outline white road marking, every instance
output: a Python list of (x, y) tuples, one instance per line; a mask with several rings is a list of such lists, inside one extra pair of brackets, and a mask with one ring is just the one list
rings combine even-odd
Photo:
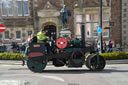
[(60, 77), (54, 76), (41, 75), (40, 73), (40, 75), (28, 74), (10, 74), (6, 75), (1, 75), (4, 77), (17, 76), (33, 76), (46, 78), (56, 80), (63, 82), (64, 82), (64, 79)]
[(0, 80), (0, 85), (29, 85), (29, 82), (28, 81), (18, 80)]
[(1, 66), (14, 66), (12, 65), (0, 65)]

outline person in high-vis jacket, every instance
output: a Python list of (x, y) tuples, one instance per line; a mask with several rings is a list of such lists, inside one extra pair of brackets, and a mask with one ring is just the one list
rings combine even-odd
[(43, 30), (39, 32), (38, 32), (36, 36), (37, 38), (37, 43), (43, 43), (45, 45), (45, 49), (49, 55), (50, 47), (50, 46), (48, 42), (47, 35), (46, 37), (47, 30)]
[[(41, 43), (45, 45), (46, 54), (47, 53), (49, 53), (50, 49), (50, 47), (47, 41), (48, 41), (46, 34), (47, 31), (43, 30), (42, 30), (35, 35), (37, 36), (35, 36), (31, 39), (29, 43)], [(29, 47), (27, 47), (25, 51), (25, 57), (28, 57), (29, 49)], [(23, 64), (21, 65), (25, 65), (25, 62), (23, 58)]]
[(41, 30), (43, 31), (38, 32), (36, 36), (37, 38), (37, 43), (42, 43), (46, 44), (48, 40), (46, 35), (45, 35), (47, 31)]

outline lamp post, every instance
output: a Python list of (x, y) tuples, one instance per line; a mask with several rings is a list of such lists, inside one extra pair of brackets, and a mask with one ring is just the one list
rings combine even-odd
[[(100, 16), (100, 20), (99, 23), (101, 24), (99, 24), (102, 29), (102, 0), (100, 0), (100, 10), (99, 8)], [(103, 47), (102, 36), (102, 31), (99, 36), (100, 38), (100, 53), (104, 52), (103, 51)]]

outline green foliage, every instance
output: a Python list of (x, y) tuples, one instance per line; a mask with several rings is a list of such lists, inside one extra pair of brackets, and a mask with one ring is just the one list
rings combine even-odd
[[(111, 60), (124, 59), (128, 59), (128, 52), (113, 52), (111, 53), (102, 53), (99, 55), (103, 56), (106, 60)], [(16, 53), (0, 53), (0, 60), (21, 60), (23, 58), (24, 54)], [(90, 54), (88, 53), (84, 54), (87, 56)]]
[(0, 60), (21, 60), (23, 58), (24, 54), (16, 53), (0, 53)]
[(103, 56), (106, 60), (111, 60), (124, 59), (128, 59), (128, 52), (113, 52), (111, 53), (102, 53), (99, 55)]

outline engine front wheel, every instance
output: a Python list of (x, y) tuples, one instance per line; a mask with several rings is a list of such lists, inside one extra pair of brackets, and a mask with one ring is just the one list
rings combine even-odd
[(86, 65), (90, 70), (95, 71), (99, 71), (103, 70), (106, 64), (105, 60), (102, 55), (101, 57), (100, 55), (98, 56), (99, 55), (91, 55), (87, 57), (86, 61)]

